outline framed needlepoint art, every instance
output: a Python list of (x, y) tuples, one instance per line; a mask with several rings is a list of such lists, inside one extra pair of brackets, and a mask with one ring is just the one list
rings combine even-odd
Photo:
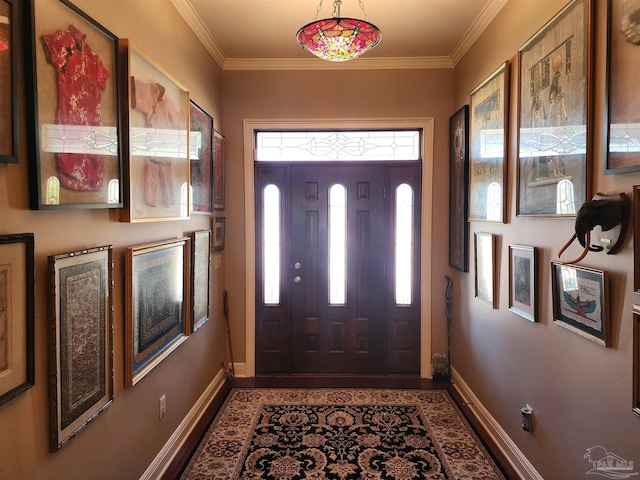
[(123, 206), (122, 191), (121, 133), (118, 108), (119, 90), (118, 38), (67, 0), (26, 0), (25, 62), (27, 103), (29, 159), (30, 205), (32, 209), (93, 208), (117, 208)]

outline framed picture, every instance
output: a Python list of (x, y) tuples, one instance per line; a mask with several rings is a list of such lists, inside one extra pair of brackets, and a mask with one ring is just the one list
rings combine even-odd
[(194, 231), (191, 235), (192, 254), (191, 263), (191, 281), (192, 305), (191, 332), (195, 331), (207, 322), (209, 318), (210, 265), (211, 253), (211, 238), (212, 234), (211, 230)]
[(214, 208), (217, 210), (223, 210), (225, 207), (225, 175), (224, 171), (225, 167), (225, 136), (216, 130), (214, 132), (214, 175), (215, 179), (214, 184)]
[(214, 217), (214, 251), (218, 252), (224, 250), (225, 244), (225, 225), (226, 221), (225, 217)]
[(538, 253), (536, 247), (519, 245), (509, 245), (509, 310), (523, 317), (532, 322), (537, 322), (537, 289)]
[(468, 240), (469, 236), (468, 215), (468, 201), (467, 190), (469, 170), (468, 105), (465, 105), (450, 117), (450, 149), (449, 153), (450, 161), (450, 185), (449, 194), (450, 198), (449, 219), (449, 265), (464, 272), (468, 272)]
[(30, 198), (30, 208), (36, 209), (83, 208), (114, 208), (122, 206), (122, 169), (118, 101), (119, 95), (118, 86), (119, 66), (117, 49), (118, 38), (66, 0), (27, 0), (25, 47), (27, 54), (25, 77), (27, 97)]
[(213, 183), (214, 179), (213, 144), (213, 118), (192, 101), (190, 103), (190, 131), (191, 135), (197, 135), (194, 141), (194, 149), (190, 153), (190, 175), (192, 191), (192, 213), (212, 213), (214, 201), (213, 197), (214, 187)]
[(509, 103), (509, 61), (505, 61), (500, 67), (471, 92), (471, 143), (469, 189), (469, 220), (504, 222), (506, 215), (507, 155), (508, 147), (507, 138)]
[(638, 31), (637, 11), (640, 6), (637, 1), (610, 0), (608, 4), (610, 9), (608, 21), (608, 79), (607, 83), (608, 87), (608, 149), (605, 162), (605, 173), (621, 173), (640, 169), (640, 99), (637, 94), (637, 79), (640, 74), (640, 67), (636, 60), (640, 50), (640, 38)]
[(189, 333), (189, 306), (190, 238), (179, 238), (179, 239), (126, 248), (126, 300), (125, 359), (125, 386), (130, 387), (137, 383), (184, 341)]
[(0, 162), (13, 163), (18, 163), (18, 141), (17, 80), (18, 50), (13, 44), (18, 35), (18, 23), (14, 21), (14, 0), (0, 0), (0, 80), (3, 87), (0, 91), (0, 110), (2, 117), (0, 124)]
[(608, 289), (606, 272), (574, 265), (568, 265), (557, 262), (552, 262), (552, 289), (554, 321), (558, 324), (604, 347), (609, 345), (609, 318)]
[(632, 215), (634, 242), (634, 281), (633, 286), (635, 294), (640, 294), (640, 185), (633, 185), (633, 200)]
[(23, 393), (35, 384), (34, 353), (34, 285), (35, 281), (34, 258), (34, 237), (32, 233), (22, 233), (24, 234), (0, 235), (0, 406)]
[(581, 205), (590, 197), (591, 157), (592, 118), (593, 20), (592, 0), (573, 0), (523, 46), (519, 50), (519, 71), (518, 138), (517, 216), (574, 216)]
[(496, 238), (493, 234), (481, 232), (476, 232), (474, 236), (475, 281), (475, 297), (492, 308), (496, 308), (497, 302), (496, 275), (496, 267), (495, 263), (496, 249)]
[(633, 305), (633, 334), (634, 338), (633, 345), (633, 412), (640, 417), (640, 305)]
[(50, 450), (57, 451), (82, 430), (113, 402), (113, 339), (112, 335), (113, 287), (113, 262), (111, 245), (97, 248), (48, 257), (50, 278), (49, 321), (50, 330), (49, 354), (50, 376)]
[(189, 116), (190, 108), (189, 91), (127, 40), (121, 40), (122, 64), (126, 74), (121, 77), (124, 103), (121, 108), (129, 115), (124, 125), (127, 139), (124, 149), (125, 195), (125, 205), (121, 212), (121, 220), (128, 222), (143, 222), (189, 218), (190, 192), (190, 163), (189, 158), (193, 137), (189, 135)]

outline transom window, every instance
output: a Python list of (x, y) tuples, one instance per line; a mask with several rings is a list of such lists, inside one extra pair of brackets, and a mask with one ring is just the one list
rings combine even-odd
[(421, 129), (412, 130), (352, 130), (280, 131), (257, 131), (256, 136), (256, 161), (384, 161), (421, 160)]

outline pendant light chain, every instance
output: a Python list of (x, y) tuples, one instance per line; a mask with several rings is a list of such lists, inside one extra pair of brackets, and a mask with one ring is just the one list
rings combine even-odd
[(366, 19), (368, 20), (368, 16), (365, 10), (363, 0), (359, 0), (359, 5)]
[(316, 15), (314, 19), (314, 21), (318, 19), (319, 13), (320, 13), (323, 2), (323, 0), (320, 0), (319, 4), (317, 8)]
[(334, 0), (334, 10), (332, 16), (334, 18), (340, 18), (340, 14), (341, 0)]

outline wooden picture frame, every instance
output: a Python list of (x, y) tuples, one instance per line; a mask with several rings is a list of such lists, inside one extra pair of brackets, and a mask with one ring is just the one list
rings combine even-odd
[(0, 123), (0, 162), (11, 163), (18, 163), (18, 151), (19, 147), (18, 136), (17, 82), (18, 50), (13, 44), (21, 33), (22, 29), (18, 30), (18, 22), (14, 21), (14, 0), (0, 0), (0, 81), (3, 87), (0, 91), (0, 112), (2, 112), (2, 119)]
[(191, 332), (195, 331), (203, 325), (209, 320), (210, 292), (211, 248), (212, 242), (212, 234), (211, 230), (202, 230), (191, 233), (191, 250), (192, 254), (191, 265), (191, 273), (192, 313), (190, 325)]
[(633, 403), (632, 410), (634, 414), (640, 416), (640, 305), (634, 305), (633, 306)]
[(187, 219), (190, 214), (190, 165), (189, 156), (195, 136), (189, 135), (189, 118), (190, 106), (189, 91), (130, 42), (124, 38), (120, 43), (121, 60), (125, 74), (121, 77), (123, 96), (122, 110), (129, 113), (123, 123), (126, 139), (124, 147), (124, 171), (125, 175), (124, 204), (120, 220), (130, 223)]
[(226, 218), (217, 216), (218, 217), (214, 217), (214, 251), (217, 252), (224, 250), (225, 246), (225, 236)]
[(518, 153), (517, 194), (517, 216), (563, 217), (574, 216), (582, 204), (591, 197), (592, 117), (594, 28), (593, 15), (593, 0), (573, 0), (519, 49)]
[(507, 200), (508, 130), (510, 78), (510, 64), (508, 59), (471, 92), (470, 107), (470, 134), (471, 139), (469, 177), (469, 220), (505, 223)]
[(191, 99), (190, 104), (190, 135), (199, 134), (199, 138), (195, 138), (195, 148), (190, 154), (190, 177), (192, 192), (192, 213), (203, 213), (212, 214), (214, 207), (214, 171), (213, 148), (213, 131), (214, 119), (195, 103)]
[(509, 310), (532, 322), (536, 322), (538, 314), (538, 291), (537, 287), (538, 281), (538, 247), (519, 245), (509, 245)]
[(224, 210), (225, 206), (225, 173), (226, 151), (225, 138), (223, 134), (214, 129), (214, 210)]
[(635, 13), (633, 3), (620, 0), (607, 0), (608, 18), (604, 19), (608, 26), (607, 70), (607, 103), (605, 123), (608, 127), (604, 170), (605, 174), (621, 173), (640, 170), (640, 99), (637, 94), (637, 79), (640, 74), (640, 68), (636, 60), (640, 49), (640, 40), (637, 33), (637, 22), (631, 16)]
[(190, 311), (189, 306), (190, 292), (190, 238), (182, 238), (126, 248), (126, 280), (125, 377), (125, 386), (130, 387), (137, 383), (182, 343), (186, 340), (190, 330)]
[(552, 291), (554, 322), (563, 327), (600, 345), (606, 347), (610, 344), (609, 332), (610, 328), (609, 321), (608, 278), (605, 271), (552, 261)]
[(449, 166), (450, 180), (449, 196), (450, 200), (449, 215), (449, 265), (463, 272), (468, 272), (469, 229), (468, 220), (468, 197), (467, 190), (469, 174), (469, 139), (468, 135), (469, 121), (469, 106), (465, 105), (450, 117), (450, 141), (449, 156), (450, 162)]
[(22, 234), (0, 235), (0, 406), (20, 395), (35, 385), (34, 348), (34, 329), (35, 309), (34, 304), (35, 260), (34, 236), (31, 232)]
[(30, 209), (99, 208), (117, 208), (123, 206), (122, 193), (121, 128), (119, 110), (119, 82), (118, 38), (67, 0), (27, 0), (25, 4), (26, 33), (25, 37), (27, 110), (28, 121), (27, 142), (30, 147), (29, 155)]
[(113, 328), (112, 324), (113, 300), (113, 262), (111, 245), (48, 257), (50, 280), (49, 316), (50, 416), (50, 450), (54, 452), (63, 447), (113, 402)]
[(474, 253), (475, 275), (475, 297), (495, 310), (497, 303), (496, 272), (496, 235), (483, 232), (476, 232), (474, 235)]

